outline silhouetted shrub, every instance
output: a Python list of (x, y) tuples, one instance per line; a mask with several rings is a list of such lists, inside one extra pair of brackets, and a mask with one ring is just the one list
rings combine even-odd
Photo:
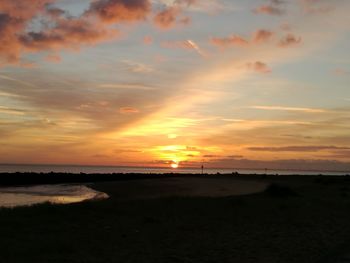
[(279, 197), (283, 198), (288, 197), (297, 196), (297, 193), (292, 189), (288, 186), (273, 183), (269, 185), (265, 191), (265, 193), (272, 197)]

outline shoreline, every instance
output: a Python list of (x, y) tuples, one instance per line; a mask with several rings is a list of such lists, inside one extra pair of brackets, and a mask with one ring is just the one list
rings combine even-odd
[(190, 173), (186, 174), (182, 173), (163, 173), (161, 174), (151, 173), (93, 173), (89, 174), (85, 173), (41, 173), (27, 172), (23, 173), (17, 172), (15, 173), (0, 173), (0, 187), (13, 186), (38, 185), (49, 184), (93, 183), (132, 180), (147, 180), (154, 179), (177, 178), (186, 178), (190, 177), (197, 178), (227, 178), (247, 180), (265, 180), (272, 179), (285, 180), (298, 178), (302, 178), (332, 180), (350, 180), (350, 175), (346, 174), (342, 175), (301, 175), (303, 174), (287, 175), (253, 174), (227, 173), (228, 174), (199, 174), (201, 173), (196, 174)]

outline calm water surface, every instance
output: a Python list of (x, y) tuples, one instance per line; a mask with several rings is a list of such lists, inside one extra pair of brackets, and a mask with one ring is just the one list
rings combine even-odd
[[(160, 173), (192, 173), (196, 174), (201, 173), (200, 168), (180, 168), (176, 169), (166, 168), (138, 167), (128, 167), (106, 166), (87, 166), (65, 165), (0, 165), (0, 172), (41, 172), (45, 173), (54, 172), (77, 173)], [(204, 172), (209, 174), (224, 173), (228, 173), (237, 172), (241, 174), (268, 174), (291, 175), (295, 174), (310, 175), (316, 175), (320, 174), (329, 175), (344, 175), (350, 172), (334, 172), (322, 171), (282, 170), (259, 170), (237, 169), (204, 169)]]
[(96, 191), (86, 186), (82, 185), (39, 185), (41, 186), (19, 187), (10, 187), (0, 188), (0, 208), (3, 207), (10, 208), (20, 206), (28, 206), (36, 204), (48, 202), (54, 204), (67, 204), (81, 202), (87, 200), (97, 200), (104, 199), (108, 198), (108, 195), (104, 193)]

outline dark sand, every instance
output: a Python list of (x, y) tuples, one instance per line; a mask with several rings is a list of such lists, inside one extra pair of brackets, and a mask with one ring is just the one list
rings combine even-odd
[[(270, 263), (279, 262), (312, 263), (345, 262), (340, 259), (350, 251), (350, 182), (348, 178), (285, 176), (281, 177), (239, 176), (241, 177), (191, 178), (151, 179), (135, 181), (100, 182), (88, 185), (99, 191), (105, 192), (111, 197), (107, 200), (66, 205), (51, 205), (45, 204), (32, 207), (11, 209), (0, 209), (0, 262), (37, 262), (53, 263), (70, 262), (102, 263), (109, 262), (161, 263), (190, 262), (251, 263), (255, 262)], [(264, 192), (249, 194), (265, 187), (272, 182), (276, 186)], [(243, 188), (247, 195), (234, 195), (240, 193)]]
[(268, 185), (268, 183), (260, 181), (234, 180), (231, 178), (207, 178), (179, 177), (177, 178), (169, 178), (145, 180), (133, 180), (114, 182), (113, 185), (115, 195), (114, 198), (123, 199), (146, 199), (153, 198), (176, 197), (220, 197), (252, 194), (264, 191)]

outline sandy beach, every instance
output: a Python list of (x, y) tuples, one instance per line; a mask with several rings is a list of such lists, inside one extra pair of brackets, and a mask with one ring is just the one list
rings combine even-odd
[(61, 205), (45, 204), (10, 209), (0, 208), (0, 245), (2, 249), (1, 260), (7, 263), (55, 262), (90, 263), (114, 262), (157, 263), (169, 262), (174, 263), (182, 262), (207, 263), (212, 262), (269, 263), (279, 262), (288, 263), (317, 263), (344, 262), (350, 243), (350, 215), (349, 211), (350, 199), (349, 177), (297, 176), (230, 176), (201, 177), (200, 176), (121, 180), (91, 183), (85, 184), (96, 191), (108, 194), (109, 199)]
[(114, 188), (115, 198), (122, 199), (146, 199), (153, 198), (176, 197), (223, 197), (241, 195), (246, 195), (261, 192), (265, 190), (268, 184), (268, 183), (256, 181), (238, 180), (233, 180), (229, 178), (206, 178), (181, 177), (177, 178), (169, 178), (145, 180), (135, 180), (114, 182)]

